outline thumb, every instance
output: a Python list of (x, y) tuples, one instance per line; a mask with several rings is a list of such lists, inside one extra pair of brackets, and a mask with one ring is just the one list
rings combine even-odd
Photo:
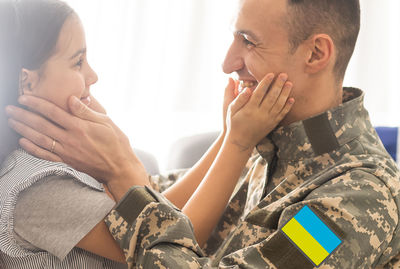
[(229, 78), (229, 80), (228, 84), (225, 89), (224, 98), (226, 100), (224, 100), (226, 104), (229, 104), (237, 97), (238, 93), (237, 86), (237, 82), (231, 78)]
[(245, 106), (245, 105), (249, 100), (252, 94), (251, 90), (249, 88), (245, 88), (245, 90), (244, 90), (240, 93), (239, 94), (233, 102), (231, 103), (230, 108), (232, 115), (233, 115), (243, 107)]
[(89, 107), (95, 111), (103, 114), (107, 114), (106, 111), (102, 105), (92, 96), (91, 97), (91, 102), (89, 106)]
[(81, 119), (90, 121), (95, 122), (103, 122), (104, 120), (105, 115), (97, 112), (91, 109), (83, 103), (77, 97), (73, 96), (71, 96), (68, 103), (71, 113), (75, 116)]

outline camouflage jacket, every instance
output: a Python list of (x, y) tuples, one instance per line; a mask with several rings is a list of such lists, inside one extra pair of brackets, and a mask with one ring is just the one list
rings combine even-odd
[[(275, 130), (258, 145), (256, 154), (250, 159), (235, 190), (223, 216), (203, 249), (196, 243), (190, 222), (187, 217), (172, 205), (156, 191), (142, 188), (136, 188), (127, 193), (125, 197), (106, 219), (111, 233), (124, 251), (130, 268), (312, 268), (317, 267), (282, 233), (282, 227), (306, 204), (343, 242), (320, 264), (319, 268), (400, 268), (397, 257), (400, 249), (399, 225), (399, 206), (400, 174), (397, 166), (385, 150), (370, 122), (368, 114), (363, 105), (363, 94), (359, 89), (345, 88), (343, 104), (320, 115)], [(179, 174), (153, 177), (154, 185), (162, 188), (177, 179)]]

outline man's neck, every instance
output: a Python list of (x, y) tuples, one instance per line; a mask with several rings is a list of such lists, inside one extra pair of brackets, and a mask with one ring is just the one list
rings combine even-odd
[(335, 107), (339, 106), (342, 102), (343, 91), (342, 82), (338, 85), (326, 86), (330, 83), (321, 83), (315, 82), (308, 84), (313, 86), (311, 87), (306, 87), (298, 91), (299, 93), (299, 97), (295, 98), (295, 105), (285, 118), (281, 123), (282, 126), (285, 126), (295, 122), (304, 120), (320, 114)]

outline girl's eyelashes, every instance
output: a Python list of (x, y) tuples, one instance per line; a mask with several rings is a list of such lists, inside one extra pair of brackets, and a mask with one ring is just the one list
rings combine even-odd
[(80, 68), (81, 68), (83, 63), (83, 59), (79, 59), (79, 61), (74, 65), (76, 66)]

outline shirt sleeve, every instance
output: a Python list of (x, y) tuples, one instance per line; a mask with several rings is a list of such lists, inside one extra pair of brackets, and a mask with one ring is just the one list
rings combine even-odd
[[(277, 228), (271, 235), (255, 244), (228, 254), (215, 264), (210, 258), (204, 256), (202, 251), (196, 242), (190, 222), (186, 216), (168, 204), (159, 199), (157, 194), (150, 190), (153, 198), (147, 198), (139, 193), (128, 193), (115, 209), (106, 217), (106, 223), (109, 227), (111, 233), (124, 251), (130, 268), (137, 266), (145, 268), (288, 268), (315, 268), (314, 264), (283, 233), (282, 228), (302, 208), (306, 205), (313, 210), (320, 219), (344, 241), (325, 258), (319, 268), (373, 268), (379, 263), (379, 259), (392, 239), (394, 231), (398, 222), (397, 208), (389, 188), (381, 181), (373, 175), (362, 171), (355, 171), (335, 179), (321, 186), (308, 194), (305, 200), (290, 204), (283, 208), (277, 223)], [(263, 218), (249, 220), (248, 225), (262, 225)], [(144, 204), (135, 211), (130, 210), (128, 205), (137, 205), (139, 200)]]
[(62, 260), (83, 237), (110, 212), (115, 203), (106, 193), (95, 190), (72, 178), (55, 176), (51, 176), (37, 182), (22, 193), (18, 199), (16, 205), (14, 219), (14, 234), (18, 244), (24, 248), (33, 251), (47, 251)]

